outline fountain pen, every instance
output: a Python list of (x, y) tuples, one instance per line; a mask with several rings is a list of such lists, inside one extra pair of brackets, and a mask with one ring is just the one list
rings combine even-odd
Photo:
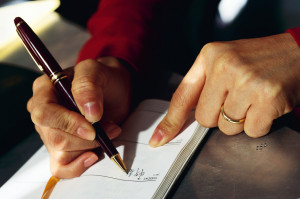
[[(23, 19), (17, 16), (14, 20), (17, 32), (21, 39), (25, 47), (41, 71), (45, 73), (48, 76), (60, 95), (61, 95), (66, 102), (65, 106), (71, 110), (80, 113), (80, 112), (74, 99), (71, 92), (71, 85), (67, 78), (67, 76), (54, 58), (43, 43)], [(126, 167), (123, 161), (118, 152), (100, 125), (99, 121), (92, 124), (95, 130), (96, 134), (96, 140), (99, 144), (102, 149), (110, 158), (114, 162), (119, 166), (122, 171), (126, 172)]]

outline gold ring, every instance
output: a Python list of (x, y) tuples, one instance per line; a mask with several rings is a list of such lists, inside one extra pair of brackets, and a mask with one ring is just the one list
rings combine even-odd
[(246, 118), (245, 118), (238, 120), (234, 120), (227, 116), (224, 111), (223, 104), (221, 107), (221, 111), (222, 115), (226, 121), (227, 121), (234, 124), (238, 124), (244, 122)]

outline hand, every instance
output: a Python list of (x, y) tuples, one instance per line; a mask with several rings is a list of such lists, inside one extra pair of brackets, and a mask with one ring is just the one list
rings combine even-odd
[[(188, 115), (192, 109), (196, 107), (195, 115), (196, 119), (202, 126), (209, 127), (213, 127), (218, 126), (225, 134), (232, 135), (239, 133), (243, 131), (251, 137), (258, 137), (267, 134), (272, 124), (273, 120), (291, 111), (300, 100), (300, 50), (293, 38), (288, 32), (283, 34), (255, 39), (240, 40), (229, 42), (216, 42), (208, 44), (203, 48), (193, 65), (175, 92), (172, 98), (169, 109), (167, 114), (157, 127), (149, 143), (153, 147), (161, 146), (176, 136), (182, 127)], [(244, 122), (237, 124), (231, 123), (225, 120), (220, 111), (222, 105), (224, 105), (224, 111), (227, 116), (234, 120), (239, 120), (245, 118)]]
[(84, 171), (98, 160), (98, 156), (90, 150), (100, 146), (94, 140), (95, 136), (95, 132), (90, 122), (95, 122), (101, 120), (103, 128), (111, 139), (119, 135), (121, 130), (117, 124), (121, 122), (129, 112), (131, 89), (129, 72), (123, 67), (121, 62), (117, 59), (112, 57), (107, 57), (97, 60), (86, 60), (81, 62), (74, 67), (67, 70), (68, 77), (73, 77), (72, 86), (72, 94), (82, 114), (71, 111), (59, 104), (59, 100), (55, 89), (47, 76), (44, 75), (36, 79), (33, 85), (33, 97), (28, 101), (27, 108), (30, 113), (36, 129), (44, 143), (50, 155), (50, 166), (52, 174), (59, 178), (71, 178), (81, 175)]

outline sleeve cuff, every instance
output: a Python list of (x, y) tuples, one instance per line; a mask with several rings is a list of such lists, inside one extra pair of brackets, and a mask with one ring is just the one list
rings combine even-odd
[(291, 34), (298, 45), (299, 49), (300, 47), (300, 27), (295, 27), (297, 28), (293, 28), (286, 30), (286, 32)]

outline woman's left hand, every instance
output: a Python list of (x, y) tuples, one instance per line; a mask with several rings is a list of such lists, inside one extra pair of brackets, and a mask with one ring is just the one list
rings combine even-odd
[[(161, 146), (171, 140), (178, 134), (192, 109), (196, 107), (195, 116), (197, 121), (204, 127), (213, 127), (218, 126), (225, 134), (232, 135), (237, 134), (243, 131), (251, 137), (259, 137), (267, 134), (271, 127), (273, 120), (291, 111), (300, 101), (300, 50), (292, 36), (288, 33), (261, 38), (240, 40), (227, 42), (216, 42), (210, 43), (204, 46), (193, 65), (175, 92), (172, 98), (169, 109), (167, 114), (157, 127), (149, 143), (153, 147)], [(224, 114), (220, 113), (223, 106)], [(226, 116), (231, 119), (225, 119)]]

